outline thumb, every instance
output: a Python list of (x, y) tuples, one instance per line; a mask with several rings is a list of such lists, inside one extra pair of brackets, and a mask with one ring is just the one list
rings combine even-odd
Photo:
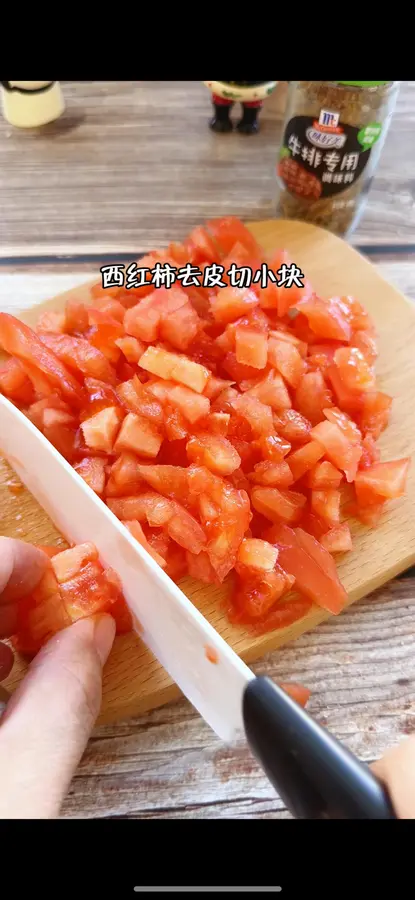
[(392, 748), (379, 760), (371, 766), (375, 775), (383, 781), (388, 790), (398, 818), (405, 819), (415, 819), (415, 735), (403, 739), (400, 744)]
[(103, 615), (81, 620), (58, 634), (43, 648), (31, 665), (25, 679), (13, 695), (0, 722), (0, 819), (23, 818), (56, 818), (88, 740), (100, 709), (102, 686), (102, 670), (111, 649), (115, 635), (115, 623), (111, 616)]

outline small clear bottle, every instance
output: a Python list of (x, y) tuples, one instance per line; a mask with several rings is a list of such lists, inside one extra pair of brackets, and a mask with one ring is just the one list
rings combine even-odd
[(323, 227), (346, 238), (355, 228), (363, 212), (367, 197), (393, 115), (401, 82), (356, 82), (290, 81), (282, 139), (277, 166), (278, 189), (277, 200), (277, 217), (303, 220)]

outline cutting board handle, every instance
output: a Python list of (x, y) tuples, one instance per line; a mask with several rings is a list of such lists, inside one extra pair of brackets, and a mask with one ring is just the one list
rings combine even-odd
[(289, 696), (266, 677), (258, 677), (251, 680), (245, 689), (243, 701), (243, 715), (246, 734), (251, 749), (263, 768), (269, 779), (292, 814), (298, 818), (327, 819), (397, 819), (389, 796), (383, 784), (376, 778), (367, 765), (361, 762)]

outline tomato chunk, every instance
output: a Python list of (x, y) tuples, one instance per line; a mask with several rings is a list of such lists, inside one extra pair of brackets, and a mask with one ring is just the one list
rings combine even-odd
[(297, 388), (305, 369), (305, 363), (296, 347), (290, 343), (270, 337), (268, 344), (268, 360), (271, 365), (276, 368), (292, 388)]
[(300, 520), (302, 511), (306, 503), (306, 497), (302, 494), (291, 491), (281, 491), (276, 488), (260, 487), (255, 486), (251, 492), (251, 501), (254, 508), (271, 521), (276, 523), (281, 521), (289, 523), (295, 523)]
[(349, 526), (347, 522), (344, 522), (333, 527), (321, 537), (321, 543), (323, 547), (331, 553), (344, 553), (352, 550), (352, 540)]
[(361, 447), (351, 442), (337, 424), (327, 421), (320, 423), (314, 427), (311, 433), (312, 438), (322, 445), (330, 462), (335, 466), (344, 471), (348, 482), (352, 482), (356, 476), (358, 464), (362, 453)]
[(355, 480), (355, 485), (358, 502), (364, 505), (371, 505), (372, 502), (377, 503), (381, 498), (390, 499), (394, 499), (403, 496), (411, 460), (407, 457), (402, 459), (389, 462), (380, 462), (357, 473)]
[(253, 290), (247, 288), (243, 288), (227, 286), (218, 290), (217, 294), (211, 297), (211, 308), (213, 316), (216, 322), (224, 324), (234, 321), (245, 314), (258, 305), (259, 301), (257, 296)]
[(134, 452), (141, 456), (150, 458), (154, 458), (158, 455), (162, 442), (162, 436), (154, 425), (147, 419), (132, 413), (128, 413), (121, 426), (114, 448), (115, 452), (124, 451)]
[(172, 380), (184, 385), (201, 394), (206, 386), (210, 373), (205, 367), (186, 358), (156, 347), (150, 347), (145, 351), (138, 364), (147, 371), (165, 380)]
[(290, 468), (294, 481), (298, 480), (307, 472), (314, 467), (324, 454), (324, 448), (315, 441), (310, 441), (288, 456), (287, 463)]
[(232, 474), (241, 464), (241, 458), (229, 440), (218, 435), (213, 435), (200, 433), (190, 439), (187, 444), (187, 453), (190, 461), (201, 465), (205, 465), (209, 470), (216, 474), (226, 476)]
[(113, 447), (123, 416), (120, 410), (115, 407), (109, 407), (102, 410), (83, 422), (81, 428), (86, 443), (88, 447), (108, 453), (112, 452)]

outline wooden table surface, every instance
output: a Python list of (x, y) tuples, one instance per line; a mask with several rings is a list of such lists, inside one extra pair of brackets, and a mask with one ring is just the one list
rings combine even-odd
[[(107, 254), (115, 262), (182, 237), (204, 218), (233, 213), (248, 221), (273, 217), (274, 172), (287, 86), (282, 83), (263, 108), (260, 133), (253, 137), (214, 134), (207, 128), (211, 106), (207, 90), (199, 82), (63, 82), (67, 108), (63, 118), (39, 132), (16, 131), (0, 120), (0, 310), (29, 306), (96, 275)], [(185, 700), (138, 718), (95, 730), (62, 809), (62, 817), (141, 818), (284, 818), (290, 816), (244, 745), (229, 748), (222, 745)], [(415, 571), (411, 571), (349, 610), (253, 666), (254, 671), (279, 680), (299, 680), (313, 691), (308, 710), (364, 760), (373, 761), (390, 745), (415, 731)], [(382, 274), (415, 302), (415, 82), (404, 82), (364, 217), (350, 240), (377, 266)]]

